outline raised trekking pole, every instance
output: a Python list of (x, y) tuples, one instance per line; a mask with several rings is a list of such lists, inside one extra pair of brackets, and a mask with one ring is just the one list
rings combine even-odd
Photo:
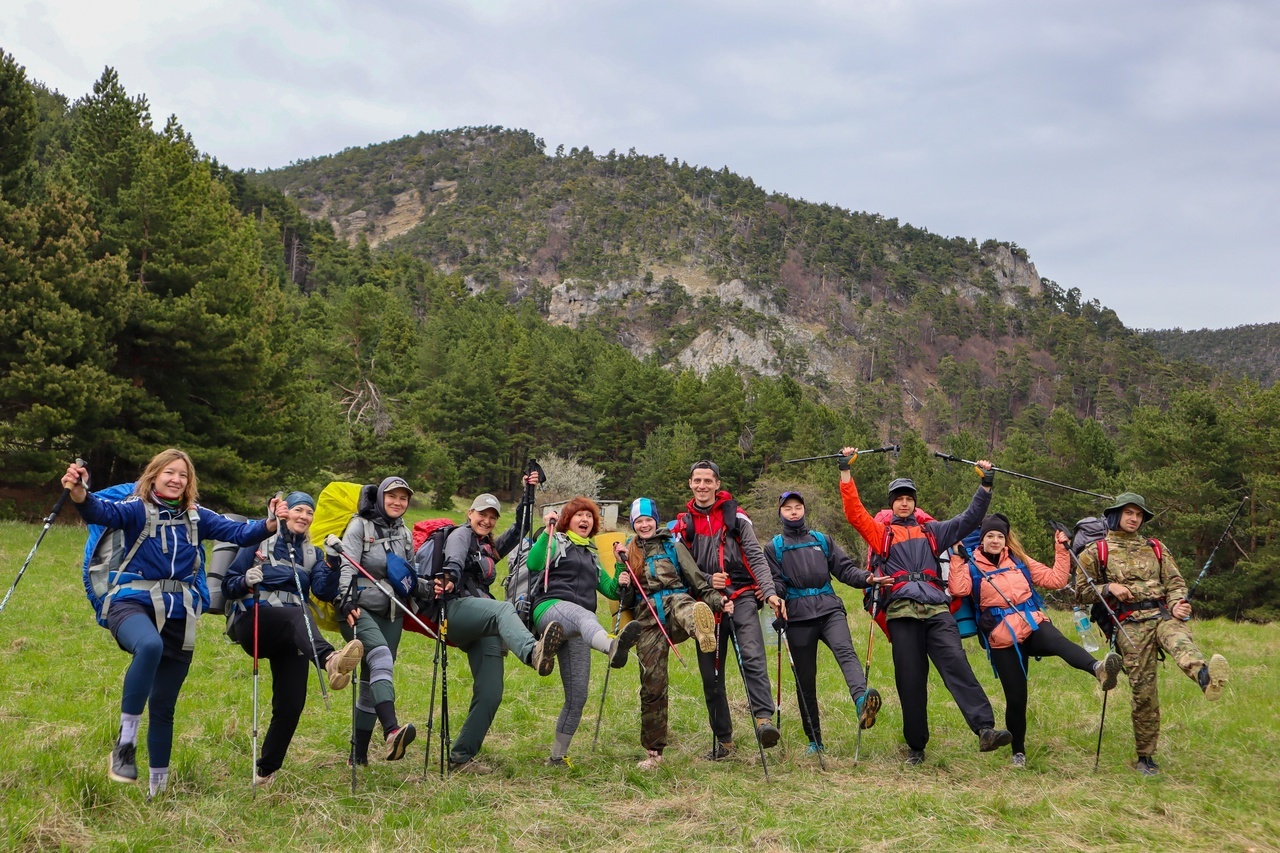
[(441, 732), (440, 773), (441, 779), (445, 778), (448, 760), (451, 749), (451, 735), (449, 723), (448, 692), (448, 662), (447, 641), (448, 623), (446, 598), (442, 596), (440, 601), (439, 640), (441, 652)]
[(411, 619), (421, 628), (424, 635), (430, 638), (438, 638), (438, 632), (432, 629), (405, 605), (401, 602), (392, 588), (369, 573), (362, 565), (346, 554), (343, 548), (341, 539), (332, 533), (325, 538), (325, 545), (337, 551), (339, 555), (383, 593), (397, 607), (401, 610), (405, 617)]
[[(838, 453), (831, 454), (783, 460), (783, 464), (797, 463), (842, 458), (844, 454)], [(864, 450), (860, 449), (857, 452), (859, 456), (880, 453), (892, 453), (896, 454), (900, 452), (900, 444), (892, 444), (877, 448)]]
[[(867, 684), (867, 688), (869, 691), (869, 677), (874, 639), (874, 632), (876, 625), (876, 613), (880, 596), (879, 587), (871, 593), (871, 601), (869, 633), (866, 660), (864, 666), (864, 680)], [(863, 729), (859, 721), (855, 742), (855, 752), (853, 766), (857, 767), (860, 754), (860, 747)]]
[[(992, 466), (990, 470), (1011, 476), (1051, 486), (1076, 493), (1088, 495), (1109, 500), (1114, 500), (1114, 496), (1099, 493), (1081, 489), (1059, 483), (1010, 470)], [(934, 456), (948, 462), (957, 462), (977, 466), (975, 461), (964, 459), (951, 454), (935, 451)]]
[(252, 753), (253, 760), (251, 782), (252, 796), (256, 798), (257, 780), (259, 698), (259, 609), (260, 593), (256, 584), (253, 591), (254, 610), (253, 633), (253, 701), (252, 738), (253, 742)]
[[(593, 754), (597, 748), (600, 729), (612, 666), (607, 666), (598, 713), (593, 736), (592, 750)], [(613, 637), (617, 637), (619, 632), (622, 612), (621, 600), (615, 615), (613, 630)], [(625, 563), (624, 555), (618, 550), (623, 546), (619, 544), (615, 549), (615, 558), (617, 562)]]
[[(64, 488), (48, 515), (44, 520), (44, 525), (37, 539), (9, 589), (0, 603), (0, 612), (2, 612), (19, 584), (32, 561), (44, 537), (63, 508), (70, 494), (70, 488)], [(84, 468), (86, 464), (84, 459), (78, 458), (74, 461), (78, 467)], [(80, 479), (80, 484), (85, 485), (84, 479)]]
[[(777, 627), (779, 638), (779, 648), (786, 642), (786, 651), (796, 688), (796, 696), (801, 715), (802, 725), (811, 729), (816, 734), (816, 728), (812, 723), (806, 703), (805, 698), (789, 644), (785, 634), (786, 628), (785, 620), (778, 618), (774, 623)], [(821, 770), (826, 770), (821, 748), (816, 751)], [(781, 681), (781, 670), (779, 666), (778, 677)]]
[(750, 707), (748, 686), (744, 663), (736, 636), (736, 629), (731, 615), (728, 624), (728, 638), (734, 649), (744, 686), (744, 691), (748, 692), (748, 713), (751, 724), (751, 728), (757, 742), (763, 770), (766, 782), (770, 781), (765, 750), (755, 726), (755, 717)]
[[(1250, 499), (1250, 495), (1246, 494), (1237, 507), (1226, 528), (1209, 555), (1196, 579), (1189, 590), (1185, 600), (1190, 603), (1193, 594), (1201, 581), (1207, 575), (1217, 551), (1228, 536), (1245, 504)], [(1186, 621), (1190, 621), (1188, 616)]]

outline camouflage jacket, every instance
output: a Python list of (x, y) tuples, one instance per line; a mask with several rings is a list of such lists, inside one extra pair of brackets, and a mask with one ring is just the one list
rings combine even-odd
[[(1131, 534), (1113, 530), (1108, 533), (1106, 539), (1108, 554), (1105, 572), (1099, 566), (1097, 543), (1090, 543), (1078, 557), (1084, 573), (1078, 573), (1076, 591), (1078, 599), (1083, 603), (1097, 601), (1097, 596), (1085, 577), (1084, 572), (1101, 587), (1104, 583), (1119, 584), (1129, 589), (1133, 597), (1131, 604), (1146, 601), (1163, 601), (1168, 608), (1187, 598), (1187, 586), (1168, 550), (1163, 548), (1163, 557), (1158, 561), (1154, 550), (1147, 537), (1140, 532)], [(1133, 619), (1150, 618), (1160, 614), (1159, 608), (1145, 608), (1133, 612)]]

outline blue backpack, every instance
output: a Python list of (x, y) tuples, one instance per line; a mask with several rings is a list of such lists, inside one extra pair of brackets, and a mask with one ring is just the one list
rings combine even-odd
[[(973, 553), (980, 547), (981, 537), (979, 531), (974, 531), (956, 546), (957, 550), (967, 561), (972, 587), (969, 600), (976, 616), (976, 633), (982, 646), (987, 652), (989, 661), (991, 652), (988, 637), (990, 632), (1000, 625), (1005, 617), (1015, 612), (1021, 612), (1034, 632), (1039, 627), (1032, 615), (1035, 610), (1044, 610), (1044, 602), (1033, 580), (1028, 567), (1014, 557), (1014, 568), (999, 568), (994, 571), (985, 573), (978, 569)], [(981, 605), (980, 585), (984, 579), (1015, 569), (1021, 571), (1031, 591), (1031, 597), (1017, 606), (1009, 607), (985, 607)]]
[(785, 598), (789, 600), (823, 594), (834, 593), (834, 589), (829, 579), (822, 587), (806, 588), (796, 588), (782, 571), (784, 554), (790, 551), (809, 548), (821, 548), (825, 559), (829, 560), (831, 551), (829, 538), (824, 534), (815, 530), (810, 530), (809, 534), (813, 541), (784, 544), (783, 536), (779, 534), (772, 539), (772, 546), (775, 558), (778, 564), (781, 577), (787, 588)]

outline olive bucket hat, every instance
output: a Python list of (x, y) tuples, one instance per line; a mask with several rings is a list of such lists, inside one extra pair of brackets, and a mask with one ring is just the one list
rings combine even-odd
[(1125, 507), (1131, 505), (1137, 506), (1142, 511), (1144, 518), (1144, 523), (1148, 522), (1154, 517), (1154, 513), (1148, 509), (1143, 496), (1139, 494), (1131, 492), (1124, 492), (1116, 497), (1116, 502), (1105, 510), (1105, 514), (1117, 513)]

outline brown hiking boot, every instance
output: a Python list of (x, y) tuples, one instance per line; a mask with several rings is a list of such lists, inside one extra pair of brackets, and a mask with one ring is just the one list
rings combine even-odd
[(761, 745), (766, 749), (771, 748), (777, 744), (780, 736), (780, 732), (770, 717), (758, 717), (755, 722), (755, 731)]
[(325, 664), (330, 690), (343, 690), (350, 682), (352, 673), (361, 661), (363, 654), (363, 643), (357, 639), (353, 639), (340, 650), (334, 651), (329, 657)]
[(548, 676), (553, 672), (557, 653), (563, 642), (564, 636), (563, 628), (560, 623), (553, 621), (547, 625), (540, 638), (537, 642), (530, 657), (529, 665), (536, 670), (540, 676)]
[(1207, 673), (1207, 681), (1201, 685), (1207, 700), (1214, 701), (1219, 699), (1229, 678), (1229, 664), (1225, 657), (1219, 654), (1214, 654), (1202, 672)]
[(710, 654), (716, 650), (717, 642), (715, 617), (710, 607), (704, 602), (699, 601), (694, 604), (692, 613), (694, 624), (694, 632), (699, 651)]
[(450, 758), (448, 762), (448, 769), (450, 774), (460, 773), (464, 774), (483, 775), (487, 775), (495, 772), (492, 768), (473, 758), (463, 762), (457, 762)]
[(1121, 656), (1114, 652), (1109, 652), (1106, 657), (1095, 666), (1094, 673), (1104, 691), (1108, 691), (1116, 687), (1119, 673), (1124, 665)]

